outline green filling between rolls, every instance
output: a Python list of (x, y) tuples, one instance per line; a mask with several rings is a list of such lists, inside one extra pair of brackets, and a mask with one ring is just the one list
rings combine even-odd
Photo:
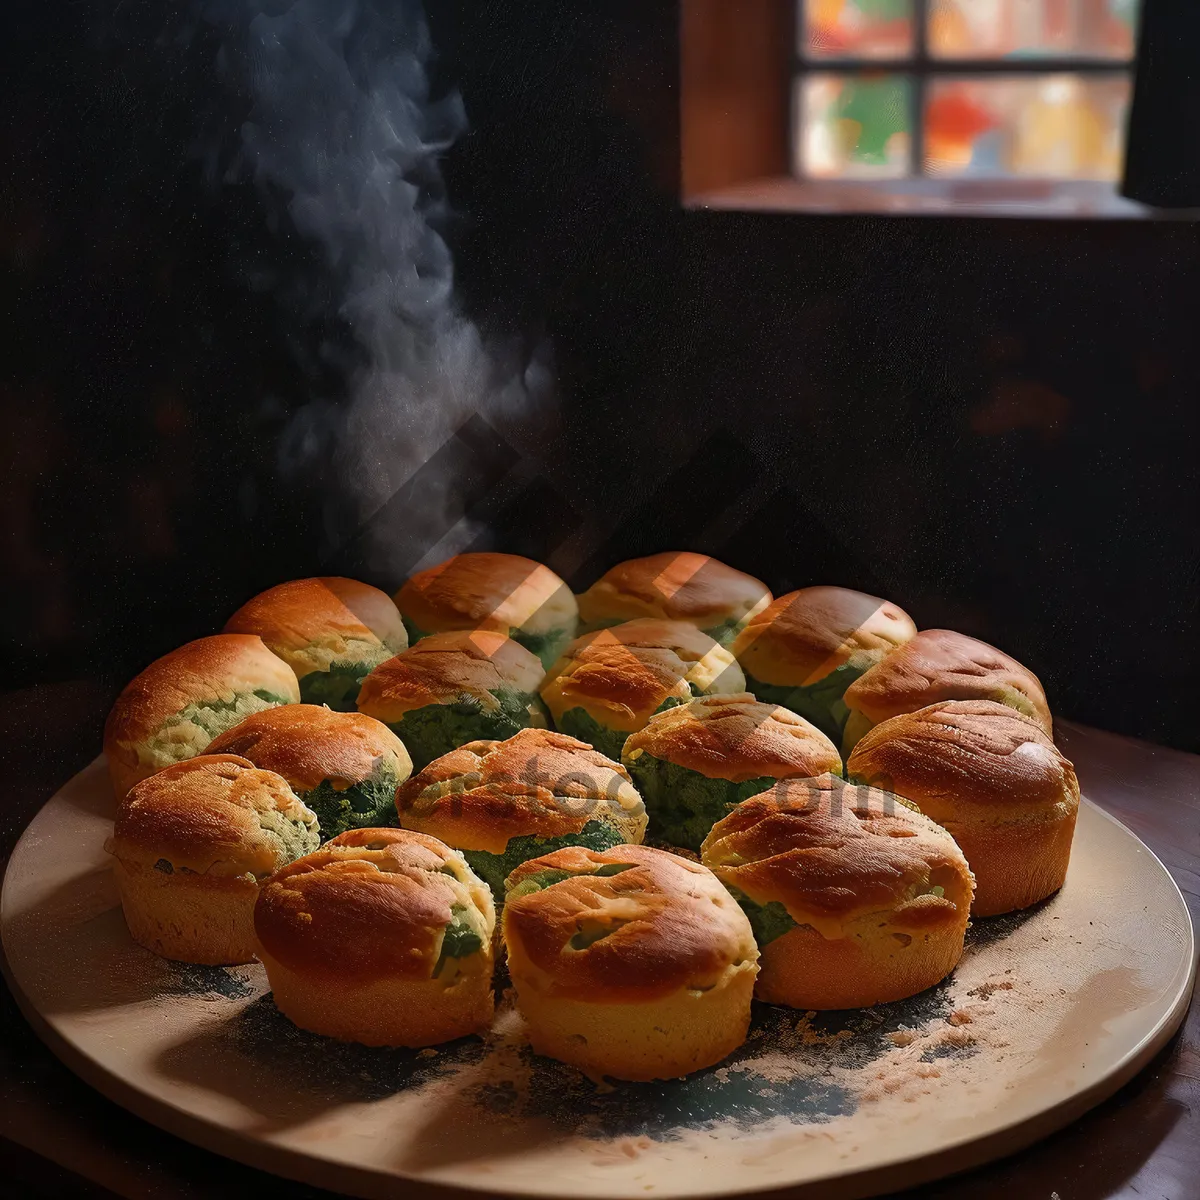
[(420, 629), (412, 623), (408, 617), (401, 613), (401, 618), (406, 630), (410, 647), (422, 638), (426, 636), (428, 632)]
[(506, 889), (506, 899), (511, 900), (548, 888), (567, 879), (585, 876), (606, 877), (616, 875), (637, 865), (633, 863), (609, 863), (600, 865), (594, 870), (586, 870), (577, 872), (560, 869), (547, 869), (528, 876), (512, 889)]
[(467, 908), (459, 903), (451, 906), (451, 919), (445, 928), (439, 957), (432, 972), (432, 978), (438, 978), (449, 959), (461, 959), (469, 957), (482, 949), (484, 940), (466, 919)]
[(474, 871), (489, 885), (498, 901), (503, 901), (505, 880), (515, 869), (528, 860), (543, 856), (563, 847), (577, 845), (596, 851), (602, 851), (626, 843), (626, 838), (614, 824), (600, 818), (588, 821), (579, 832), (548, 838), (525, 836), (510, 838), (502, 854), (473, 850), (462, 850), (463, 855)]
[(214, 738), (242, 720), (247, 716), (266, 708), (288, 704), (289, 700), (263, 689), (256, 689), (251, 692), (238, 693), (229, 701), (215, 699), (201, 703), (190, 704), (164, 722), (160, 730), (181, 724), (194, 724)]
[(597, 751), (616, 761), (620, 761), (621, 751), (629, 732), (610, 729), (600, 724), (582, 706), (566, 710), (556, 723), (558, 730), (589, 744)]
[(267, 811), (259, 813), (259, 824), (264, 831), (275, 836), (280, 842), (285, 863), (290, 862), (315, 851), (319, 847), (320, 839), (317, 825), (307, 823), (303, 820), (289, 817), (280, 812)]
[(742, 618), (730, 617), (713, 627), (704, 629), (701, 631), (724, 647), (730, 645), (740, 631), (743, 623)]
[(870, 664), (861, 667), (844, 664), (813, 684), (806, 686), (790, 686), (765, 683), (747, 674), (746, 678), (747, 688), (759, 701), (787, 708), (809, 721), (834, 741), (835, 745), (840, 744), (848, 714), (843, 698), (847, 688), (869, 669)]
[(335, 662), (325, 671), (313, 671), (299, 679), (301, 703), (327, 706), (334, 711), (346, 712), (356, 711), (356, 702), (362, 682), (378, 663), (354, 662)]
[(756, 942), (760, 948), (798, 927), (798, 923), (792, 918), (783, 904), (777, 901), (771, 901), (766, 904), (758, 904), (736, 888), (726, 885), (727, 889), (745, 913), (750, 923)]
[[(565, 711), (556, 724), (557, 730), (590, 744), (593, 748), (616, 762), (620, 762), (624, 744), (632, 731), (615, 730), (602, 725), (584, 708), (576, 707)], [(672, 696), (665, 699), (657, 708), (655, 714), (686, 703), (687, 700)], [(692, 689), (695, 696), (703, 694)]]
[[(576, 634), (576, 630), (563, 627), (554, 628), (541, 633), (530, 633), (518, 627), (509, 630), (509, 636), (524, 648), (539, 658), (544, 668), (548, 668), (559, 658)], [(406, 617), (402, 615), (403, 622), (408, 633), (410, 646), (429, 634), (428, 631), (421, 630)]]
[(493, 692), (499, 708), (488, 712), (477, 697), (465, 693), (448, 703), (428, 705), (405, 713), (400, 720), (389, 724), (408, 750), (415, 770), (419, 770), (437, 758), (464, 744), (478, 740), (505, 740), (526, 727), (546, 728), (549, 723), (544, 705), (536, 694), (510, 691)]
[(541, 633), (531, 633), (519, 628), (512, 629), (509, 634), (516, 642), (539, 658), (544, 668), (548, 669), (561, 655), (574, 636), (574, 630), (563, 627), (556, 627)]
[(340, 790), (327, 778), (315, 788), (300, 794), (301, 800), (317, 815), (322, 843), (350, 829), (382, 827), (399, 825), (395, 804), (395, 793), (400, 780), (391, 762), (384, 759), (366, 779)]
[(649, 834), (674, 845), (697, 851), (714, 824), (726, 816), (737, 804), (774, 786), (779, 781), (773, 777), (759, 777), (741, 782), (710, 778), (690, 769), (644, 752), (625, 760), (625, 765), (642, 795), (649, 815)]

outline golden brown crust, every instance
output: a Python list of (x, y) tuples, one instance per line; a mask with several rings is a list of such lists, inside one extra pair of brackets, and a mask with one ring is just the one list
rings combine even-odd
[(632, 733), (625, 743), (624, 754), (627, 761), (644, 752), (712, 778), (740, 782), (756, 778), (808, 777), (841, 770), (841, 758), (835, 745), (814, 726), (790, 710), (756, 701), (752, 695), (744, 693), (703, 697), (656, 714), (642, 730)]
[(482, 630), (434, 633), (420, 639), (410, 649), (380, 665), (364, 680), (358, 698), (358, 710), (387, 723), (398, 721), (406, 712), (433, 704), (450, 702), (460, 695), (472, 695), (489, 705), (498, 689), (535, 694), (545, 674), (537, 657), (504, 634)]
[(670, 699), (685, 701), (692, 699), (691, 684), (701, 691), (744, 692), (744, 678), (730, 652), (689, 623), (648, 618), (631, 621), (577, 638), (548, 673), (541, 693), (556, 720), (573, 707), (582, 707), (610, 728), (631, 730), (641, 728), (664, 702)]
[[(778, 900), (798, 924), (809, 924), (829, 939), (843, 936), (848, 925), (866, 913), (889, 910), (891, 924), (902, 931), (923, 931), (963, 920), (971, 900), (971, 878), (963, 855), (945, 830), (889, 793), (846, 783), (827, 774), (817, 779), (784, 781), (739, 805), (712, 828), (702, 847), (701, 858), (726, 885), (736, 888), (760, 905)], [(930, 894), (933, 887), (941, 887), (945, 895)]]
[(202, 755), (167, 768), (137, 784), (120, 803), (108, 849), (119, 860), (148, 865), (165, 858), (173, 867), (224, 878), (247, 874), (266, 876), (288, 862), (287, 841), (277, 831), (282, 820), (314, 828), (316, 816), (301, 803), (282, 777), (233, 754)]
[(292, 669), (269, 650), (258, 636), (239, 634), (217, 634), (186, 643), (151, 663), (123, 689), (107, 719), (104, 738), (105, 753), (120, 755), (124, 748), (149, 736), (169, 718), (192, 704), (215, 700), (224, 702), (236, 694), (265, 689), (293, 703), (299, 700), (298, 682)]
[(923, 630), (854, 682), (845, 692), (845, 705), (875, 723), (946, 700), (993, 700), (1019, 709), (1035, 719), (1048, 735), (1053, 733), (1051, 715), (1042, 686), (1036, 676), (1023, 665), (989, 644), (951, 630)]
[(262, 768), (276, 772), (300, 791), (310, 791), (328, 779), (338, 786), (351, 786), (368, 778), (383, 759), (393, 764), (399, 781), (411, 774), (412, 762), (400, 739), (381, 722), (360, 713), (335, 712), (321, 705), (295, 704), (263, 710), (250, 716), (209, 744), (208, 753), (225, 753), (243, 756)]
[(941, 824), (965, 817), (999, 822), (1051, 818), (1060, 807), (1076, 807), (1080, 790), (1073, 766), (1059, 751), (1040, 723), (1000, 703), (984, 700), (942, 701), (889, 719), (874, 727), (859, 741), (848, 761), (848, 773), (854, 778), (894, 792), (912, 801), (928, 816)]
[(255, 910), (255, 931), (261, 945), (274, 960), (304, 977), (340, 980), (431, 979), (453, 907), (476, 908), (482, 914), (489, 942), (495, 918), (489, 890), (470, 873), (460, 855), (436, 839), (409, 830), (352, 830), (278, 872), (261, 887)]
[(331, 839), (321, 848), (326, 850), (332, 847), (344, 846), (375, 850), (385, 849), (389, 846), (396, 845), (401, 847), (411, 845), (413, 840), (409, 836), (413, 831), (390, 827), (386, 827), (349, 829)]
[(304, 973), (292, 971), (259, 946), (257, 951), (265, 969), (276, 1008), (298, 1027), (323, 1036), (370, 1046), (422, 1048), (487, 1030), (493, 1018), (492, 957), (490, 948), (474, 957), (449, 979), (399, 979), (392, 977), (370, 980), (327, 978), (314, 979)]
[(1046, 898), (1063, 886), (1068, 869), (1078, 806), (1060, 807), (1045, 819), (1003, 824), (967, 820), (947, 821), (946, 827), (958, 843), (971, 866), (976, 880), (976, 888), (971, 910), (972, 916), (985, 917), (1025, 908)]
[(736, 1050), (745, 1040), (749, 1027), (757, 961), (748, 958), (741, 967), (729, 969), (721, 983), (704, 991), (684, 990), (643, 1001), (610, 1002), (568, 999), (542, 992), (532, 978), (527, 980), (518, 973), (512, 975), (518, 1008), (525, 1021), (530, 1047), (536, 1053), (571, 1064), (597, 1083), (609, 1078), (643, 1081), (676, 1078), (715, 1064)]
[(547, 567), (523, 556), (491, 552), (461, 554), (411, 577), (395, 596), (396, 605), (407, 620), (423, 633), (470, 629), (487, 629), (506, 634), (517, 627), (535, 633), (575, 622), (577, 611), (575, 599), (564, 581)]
[(226, 623), (226, 632), (258, 635), (272, 651), (280, 656), (302, 676), (316, 667), (311, 652), (315, 646), (320, 656), (330, 661), (349, 660), (361, 661), (365, 654), (380, 656), (397, 653), (408, 647), (407, 633), (395, 604), (385, 592), (357, 581), (340, 577), (317, 577), (286, 582), (266, 590), (245, 603)]
[(624, 768), (576, 739), (548, 730), (526, 729), (504, 741), (475, 741), (438, 758), (397, 790), (396, 803), (401, 825), (442, 839), (459, 848), (502, 854), (510, 839), (517, 836), (556, 837), (578, 832), (606, 806), (632, 823), (645, 824), (644, 807)]
[(140, 861), (116, 858), (112, 868), (129, 934), (139, 945), (164, 958), (195, 964), (227, 965), (253, 962), (257, 954), (253, 928), (253, 909), (258, 890), (257, 881), (249, 876), (218, 876), (177, 872), (168, 873)]
[(872, 927), (854, 935), (829, 939), (810, 926), (799, 926), (767, 943), (762, 949), (755, 996), (762, 1001), (808, 1010), (836, 1010), (867, 1007), (910, 997), (937, 984), (954, 969), (962, 955), (967, 915), (963, 910), (957, 923), (943, 925), (918, 936), (893, 928), (889, 922), (872, 921)]
[(752, 618), (733, 644), (734, 653), (747, 674), (762, 682), (782, 686), (809, 686), (845, 664), (864, 668), (880, 661), (884, 656), (913, 637), (917, 631), (913, 620), (895, 604), (857, 591), (831, 586), (814, 586), (783, 595)]
[[(684, 988), (707, 988), (723, 981), (728, 971), (758, 956), (745, 915), (709, 870), (674, 854), (642, 846), (625, 845), (601, 852), (571, 846), (521, 865), (511, 875), (502, 925), (513, 971), (544, 994), (599, 1003), (627, 1003), (665, 997)], [(570, 871), (576, 876), (527, 894), (511, 890), (541, 871)], [(589, 936), (600, 928), (607, 934), (578, 949), (570, 944), (577, 935)], [(615, 864), (633, 864), (615, 875), (595, 875), (596, 869)]]
[(1080, 794), (1075, 770), (1036, 721), (994, 701), (946, 701), (884, 721), (862, 737), (849, 760), (848, 771), (853, 777), (886, 787), (911, 801), (950, 832), (966, 856), (977, 881), (972, 913), (982, 917), (1029, 906), (1058, 890), (1065, 877)]
[(643, 617), (685, 621), (705, 630), (729, 621), (739, 621), (769, 605), (772, 595), (762, 582), (703, 554), (676, 550), (628, 560), (612, 567), (578, 598), (580, 619), (586, 623), (622, 621)]

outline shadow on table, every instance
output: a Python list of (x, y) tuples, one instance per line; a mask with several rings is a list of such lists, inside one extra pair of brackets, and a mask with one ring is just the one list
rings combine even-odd
[[(295, 1028), (265, 995), (242, 1007), (237, 1015), (208, 1025), (157, 1055), (153, 1068), (166, 1077), (224, 1096), (257, 1115), (241, 1133), (260, 1135), (304, 1124), (348, 1106), (384, 1101), (400, 1092), (415, 1092), (420, 1104), (404, 1110), (407, 1133), (398, 1148), (396, 1166), (407, 1171), (518, 1153), (568, 1137), (676, 1139), (684, 1130), (705, 1129), (730, 1120), (748, 1130), (781, 1114), (806, 1123), (819, 1123), (850, 1112), (855, 1104), (846, 1092), (800, 1064), (793, 1077), (768, 1084), (761, 1075), (737, 1067), (776, 1045), (782, 1026), (795, 1021), (792, 1013), (756, 1004), (754, 1025), (746, 1045), (719, 1065), (682, 1079), (648, 1084), (599, 1085), (569, 1067), (534, 1054), (517, 1039), (491, 1042), (469, 1037), (425, 1051), (365, 1047), (336, 1041)], [(878, 1036), (877, 1052), (865, 1047), (861, 1053), (884, 1053), (887, 1029), (918, 1016), (908, 1002), (891, 1013), (825, 1014), (830, 1026), (868, 1019)], [(929, 995), (921, 1005), (941, 1012), (945, 998)]]
[(965, 939), (965, 954), (991, 946), (1009, 936), (1027, 922), (1053, 906), (1057, 899), (1057, 893), (1025, 909), (988, 917), (972, 917)]
[(104, 868), (72, 878), (41, 899), (35, 907), (12, 917), (6, 932), (5, 945), (9, 960), (31, 1002), (46, 1016), (81, 1014), (112, 1008), (155, 1004), (174, 996), (222, 996), (229, 999), (247, 999), (257, 990), (249, 981), (257, 967), (210, 967), (174, 962), (158, 956), (136, 944), (128, 934), (111, 870)]
[(299, 1029), (278, 1011), (269, 994), (251, 1001), (228, 1019), (205, 1025), (183, 1040), (161, 1051), (154, 1064), (157, 1070), (168, 1077), (233, 1099), (260, 1117), (252, 1132), (262, 1133), (301, 1124), (343, 1106), (376, 1102), (403, 1091), (422, 1087), (483, 1059), (488, 1049), (483, 1041), (475, 1037), (463, 1038), (428, 1051), (369, 1047), (337, 1041)]

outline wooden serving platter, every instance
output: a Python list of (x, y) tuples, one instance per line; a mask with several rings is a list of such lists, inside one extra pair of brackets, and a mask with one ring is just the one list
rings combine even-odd
[(103, 1093), (144, 1118), (211, 1150), (279, 1174), (367, 1198), (459, 1190), (532, 1196), (684, 1197), (786, 1190), (796, 1197), (862, 1197), (931, 1179), (1008, 1153), (1063, 1125), (1116, 1090), (1153, 1056), (1184, 1019), (1195, 976), (1195, 941), (1187, 907), (1166, 869), (1130, 831), (1089, 802), (1082, 805), (1068, 883), (1057, 897), (1025, 913), (975, 922), (963, 962), (948, 982), (911, 1000), (874, 1009), (817, 1015), (760, 1005), (746, 1046), (723, 1064), (678, 1082), (599, 1088), (563, 1066), (530, 1054), (505, 996), (494, 1034), (420, 1052), (375, 1050), (332, 1042), (294, 1029), (272, 1006), (262, 967), (208, 968), (166, 963), (135, 945), (126, 932), (103, 845), (115, 806), (99, 759), (48, 801), (18, 844), (5, 877), (0, 918), (9, 984), (36, 1031), (66, 1064)]

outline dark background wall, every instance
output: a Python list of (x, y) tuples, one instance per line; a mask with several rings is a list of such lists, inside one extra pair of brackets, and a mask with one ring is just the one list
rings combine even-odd
[[(1196, 353), (1200, 241), (1192, 224), (895, 220), (682, 212), (675, 201), (677, 66), (672, 4), (432, 3), (438, 81), (460, 86), (472, 126), (444, 164), (459, 217), (450, 228), (465, 306), (498, 335), (544, 334), (554, 345), (562, 410), (538, 440), (537, 484), (491, 507), (494, 545), (552, 555), (578, 525), (598, 529), (572, 576), (581, 585), (609, 558), (673, 545), (712, 550), (782, 588), (834, 581), (887, 594), (925, 626), (948, 624), (991, 640), (1037, 670), (1062, 715), (1200, 751), (1193, 678), (1200, 667)], [(321, 559), (327, 480), (281, 474), (278, 449), (291, 412), (311, 395), (339, 396), (339, 375), (312, 354), (323, 329), (277, 301), (269, 280), (305, 259), (306, 247), (272, 236), (249, 189), (205, 189), (192, 151), (201, 125), (234, 119), (236, 104), (215, 89), (211, 42), (174, 39), (181, 17), (160, 5), (72, 4), (69, 19), (22, 2), (5, 14), (0, 283), (9, 338), (0, 369), (0, 626), (8, 687), (93, 676), (114, 689), (153, 656), (216, 627), (254, 589), (336, 564), (373, 575), (372, 565)]]

